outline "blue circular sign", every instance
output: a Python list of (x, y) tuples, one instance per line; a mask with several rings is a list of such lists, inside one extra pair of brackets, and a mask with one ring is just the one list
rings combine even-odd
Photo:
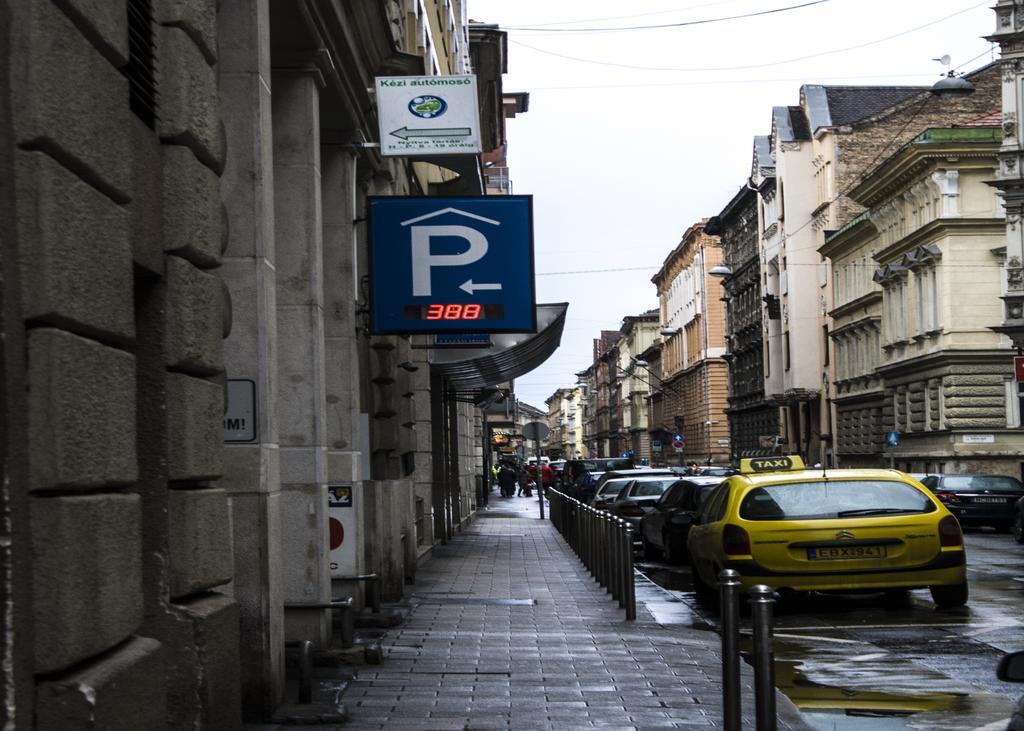
[(432, 95), (421, 95), (414, 98), (409, 102), (408, 107), (409, 111), (415, 116), (426, 119), (434, 118), (443, 115), (447, 109), (448, 105), (442, 98)]

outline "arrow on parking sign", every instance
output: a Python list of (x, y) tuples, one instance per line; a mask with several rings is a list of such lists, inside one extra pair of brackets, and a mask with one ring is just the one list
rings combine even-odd
[(459, 288), (471, 295), (477, 291), (488, 290), (501, 290), (503, 286), (499, 283), (484, 283), (476, 284), (475, 285), (471, 278), (459, 286)]
[(428, 138), (440, 138), (463, 137), (469, 136), (472, 131), (470, 128), (413, 128), (403, 127), (392, 131), (391, 130), (390, 134), (401, 139), (406, 140), (417, 137)]

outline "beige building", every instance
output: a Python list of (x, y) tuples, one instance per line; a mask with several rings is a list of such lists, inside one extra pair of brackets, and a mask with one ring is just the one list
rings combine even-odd
[(583, 446), (582, 413), (581, 403), (582, 397), (582, 390), (579, 386), (558, 388), (546, 401), (548, 408), (547, 423), (551, 431), (545, 446), (548, 455), (555, 459), (570, 459), (582, 454)]
[(977, 90), (972, 96), (953, 99), (931, 95), (928, 87), (856, 87), (805, 85), (800, 89), (799, 104), (773, 108), (772, 131), (766, 146), (755, 138), (755, 183), (761, 194), (759, 214), (763, 258), (762, 291), (778, 305), (767, 307), (764, 368), (766, 397), (780, 403), (780, 433), (784, 450), (798, 453), (815, 462), (834, 463), (834, 399), (835, 361), (831, 351), (833, 297), (830, 264), (819, 253), (827, 231), (841, 228), (864, 209), (846, 194), (860, 177), (926, 127), (960, 123), (983, 116), (999, 103), (999, 72), (992, 64), (969, 77)]
[(617, 376), (620, 388), (619, 401), (620, 415), (619, 454), (631, 452), (636, 460), (651, 458), (650, 445), (648, 401), (653, 384), (648, 374), (644, 369), (636, 367), (633, 362), (659, 338), (660, 312), (656, 309), (638, 315), (625, 317), (620, 329), (623, 335), (617, 344), (618, 354)]
[(704, 234), (704, 221), (690, 227), (652, 280), (657, 289), (660, 305), (659, 332), (663, 338), (660, 358), (661, 374), (661, 420), (684, 436), (686, 443), (684, 455), (687, 461), (724, 463), (730, 460), (729, 432), (726, 414), (728, 369), (724, 359), (725, 339), (724, 309), (719, 281), (710, 275), (710, 270), (722, 263), (722, 249), (718, 237)]
[[(1002, 262), (1006, 255), (1003, 209), (998, 192), (988, 184), (994, 174), (1002, 131), (998, 113), (961, 127), (928, 129), (873, 171), (849, 195), (869, 209), (828, 240), (822, 252), (832, 257), (835, 280), (837, 427), (843, 459), (873, 465), (890, 458), (904, 470), (922, 472), (984, 472), (1020, 476), (1020, 455), (1024, 449), (1018, 388), (1013, 376), (1010, 341), (992, 329), (1002, 319)], [(900, 432), (899, 446), (889, 451), (881, 441), (889, 431)]]

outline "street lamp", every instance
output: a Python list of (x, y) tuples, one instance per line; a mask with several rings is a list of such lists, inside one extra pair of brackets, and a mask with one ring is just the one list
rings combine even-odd
[(681, 332), (681, 328), (677, 328), (665, 327), (659, 331), (662, 336), (669, 337), (673, 336)]
[(724, 278), (732, 276), (733, 272), (728, 265), (720, 264), (711, 268), (708, 273), (713, 277)]

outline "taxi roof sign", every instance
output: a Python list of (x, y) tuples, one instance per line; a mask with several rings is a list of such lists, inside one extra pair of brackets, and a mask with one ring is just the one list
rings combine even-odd
[(745, 458), (740, 460), (740, 474), (752, 474), (785, 471), (799, 471), (807, 469), (801, 457), (793, 455), (787, 456)]

